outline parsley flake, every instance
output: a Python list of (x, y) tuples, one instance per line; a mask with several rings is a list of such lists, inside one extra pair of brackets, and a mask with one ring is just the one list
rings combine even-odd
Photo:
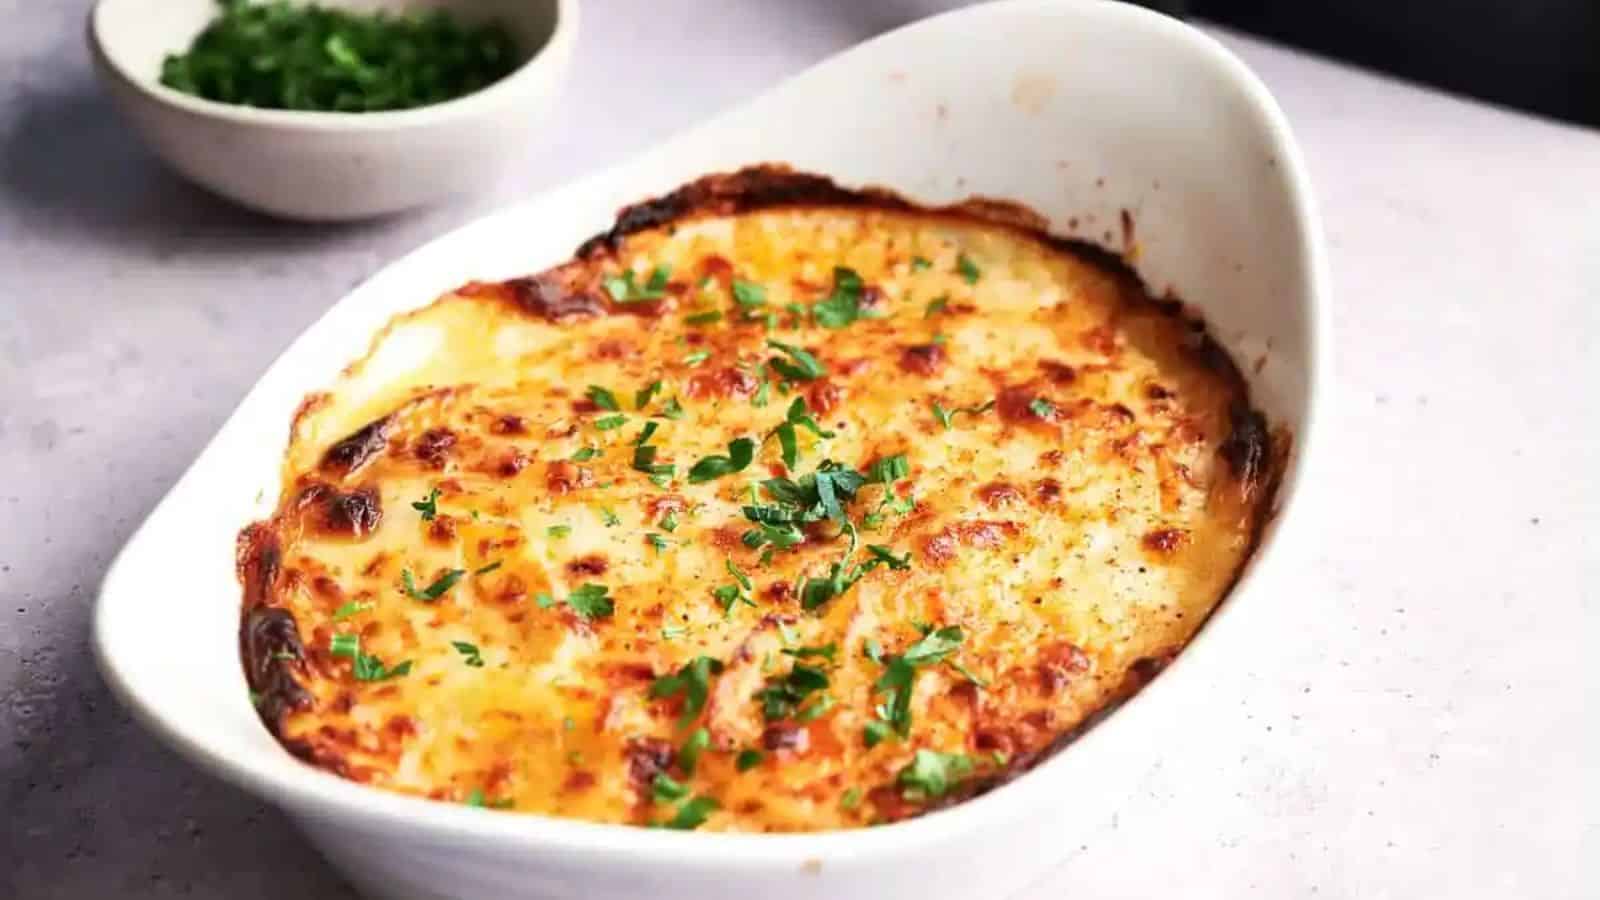
[(642, 287), (636, 284), (636, 275), (631, 269), (625, 270), (623, 275), (606, 278), (603, 283), (605, 289), (617, 303), (629, 303), (659, 299), (663, 297), (670, 278), (671, 266), (664, 263), (656, 266), (647, 281)]
[(676, 759), (678, 765), (686, 775), (693, 776), (701, 755), (710, 745), (710, 738), (709, 731), (703, 727), (693, 730), (678, 751)]
[(590, 460), (602, 454), (601, 451), (593, 446), (585, 446), (574, 453), (570, 459), (575, 462), (582, 462)]
[(834, 267), (834, 282), (832, 292), (812, 307), (812, 314), (817, 325), (830, 330), (842, 329), (861, 319), (876, 317), (872, 312), (862, 309), (863, 283), (858, 273), (847, 267)]
[(748, 467), (754, 458), (755, 442), (749, 438), (738, 438), (728, 443), (728, 456), (713, 455), (701, 459), (689, 470), (688, 479), (691, 484), (698, 484), (741, 471)]
[(731, 284), (731, 292), (736, 303), (740, 306), (749, 309), (763, 306), (766, 302), (766, 290), (764, 286), (758, 283), (734, 279)]
[(651, 685), (648, 695), (653, 699), (666, 699), (683, 693), (684, 698), (677, 728), (685, 728), (696, 719), (704, 708), (709, 694), (711, 677), (724, 671), (722, 663), (714, 658), (701, 655), (692, 660), (675, 672), (656, 679)]
[(412, 667), (412, 662), (407, 660), (387, 668), (378, 657), (361, 652), (359, 635), (334, 634), (330, 639), (330, 654), (345, 657), (352, 659), (352, 674), (359, 681), (382, 681), (408, 674)]
[(681, 804), (673, 818), (659, 824), (660, 827), (678, 830), (693, 830), (705, 822), (711, 812), (716, 811), (720, 806), (714, 798), (703, 796), (697, 796)]
[(479, 648), (473, 643), (462, 641), (451, 641), (452, 646), (463, 656), (465, 665), (475, 668), (482, 668), (484, 664)]
[(829, 676), (822, 669), (796, 662), (787, 674), (768, 680), (768, 684), (754, 695), (754, 699), (760, 701), (763, 715), (768, 722), (794, 717), (811, 694), (825, 690), (829, 685)]
[(587, 621), (611, 616), (614, 611), (614, 603), (608, 596), (608, 587), (593, 583), (586, 583), (570, 592), (565, 602), (579, 617)]
[(465, 570), (457, 569), (451, 569), (446, 571), (425, 588), (419, 590), (414, 583), (413, 577), (409, 569), (403, 569), (402, 574), (402, 580), (405, 591), (412, 599), (423, 602), (433, 602), (449, 590), (466, 574)]
[(938, 752), (926, 749), (919, 749), (910, 763), (899, 771), (896, 782), (902, 788), (902, 796), (909, 801), (923, 801), (943, 797), (963, 777), (973, 770), (972, 760), (963, 754)]
[(626, 416), (619, 414), (597, 418), (593, 423), (596, 429), (600, 431), (606, 431), (613, 430), (620, 427), (626, 423)]
[(783, 352), (789, 356), (790, 360), (774, 357), (769, 361), (769, 365), (786, 379), (793, 381), (812, 381), (827, 374), (827, 369), (807, 350), (791, 345), (768, 339), (766, 345)]
[(420, 518), (424, 521), (433, 521), (437, 514), (437, 500), (441, 493), (439, 487), (433, 487), (425, 500), (412, 502), (411, 507), (420, 512)]
[(634, 399), (635, 410), (643, 410), (649, 403), (663, 388), (663, 382), (658, 379), (636, 392)]
[(954, 418), (957, 414), (980, 415), (988, 411), (994, 407), (995, 403), (991, 400), (982, 404), (951, 409), (947, 409), (936, 401), (932, 403), (932, 410), (935, 417), (945, 430), (950, 430), (953, 426)]
[(689, 795), (689, 788), (664, 773), (657, 773), (652, 781), (652, 795), (654, 800), (659, 803), (668, 803), (680, 800)]
[(332, 614), (332, 621), (340, 621), (370, 610), (374, 608), (373, 603), (366, 603), (351, 601), (343, 604)]
[(957, 271), (967, 284), (975, 284), (981, 276), (981, 270), (970, 258), (963, 253), (957, 257)]
[(1041, 397), (1035, 397), (1028, 405), (1029, 410), (1036, 416), (1040, 418), (1048, 418), (1054, 414), (1056, 408), (1053, 403), (1046, 399)]
[(599, 408), (607, 411), (616, 412), (620, 411), (620, 407), (613, 392), (603, 387), (595, 385), (588, 385), (585, 396)]

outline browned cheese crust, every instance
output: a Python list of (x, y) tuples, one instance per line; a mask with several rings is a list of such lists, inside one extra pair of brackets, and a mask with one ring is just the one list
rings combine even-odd
[(1153, 300), (1123, 262), (1102, 250), (1046, 236), (1015, 210), (991, 203), (934, 211), (774, 166), (707, 178), (621, 213), (614, 229), (585, 243), (571, 262), (523, 279), (467, 285), (388, 324), (365, 357), (296, 412), (276, 515), (240, 535), (243, 660), (261, 717), (292, 753), (354, 781), (436, 799), (608, 822), (751, 831), (823, 830), (894, 821), (970, 796), (1026, 769), (1144, 683), (1193, 636), (1247, 561), (1268, 510), (1289, 439), (1252, 410), (1239, 370), (1179, 302)]

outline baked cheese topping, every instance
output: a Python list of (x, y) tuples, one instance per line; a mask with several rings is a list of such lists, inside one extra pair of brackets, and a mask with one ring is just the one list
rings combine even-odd
[(259, 709), (285, 745), (312, 763), (374, 786), (448, 801), (616, 823), (737, 831), (815, 831), (894, 821), (976, 793), (1026, 768), (1145, 681), (1199, 628), (1249, 554), (1272, 490), (1271, 444), (1232, 364), (1176, 304), (1152, 301), (1127, 271), (1097, 254), (1009, 225), (892, 203), (794, 203), (701, 209), (591, 241), (575, 261), (525, 280), (469, 285), (391, 323), (335, 386), (306, 400), (293, 425), (278, 513), (242, 535), (243, 655)]

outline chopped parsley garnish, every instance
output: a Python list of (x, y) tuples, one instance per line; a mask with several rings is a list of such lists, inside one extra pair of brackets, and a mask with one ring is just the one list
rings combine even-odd
[(634, 446), (640, 446), (648, 442), (659, 428), (659, 423), (652, 420), (647, 422), (633, 441)]
[(808, 413), (805, 399), (797, 396), (787, 409), (785, 421), (776, 427), (773, 432), (779, 440), (781, 455), (785, 465), (791, 471), (797, 467), (798, 459), (797, 426), (805, 427), (821, 438), (833, 438), (834, 432), (822, 429), (813, 416)]
[(927, 304), (925, 309), (924, 318), (931, 318), (936, 315), (946, 312), (948, 307), (948, 298), (943, 295), (931, 301)]
[(792, 381), (812, 381), (827, 374), (826, 368), (809, 352), (799, 347), (768, 339), (767, 345), (788, 355), (788, 360), (777, 357), (772, 358), (768, 364), (783, 377)]
[(722, 663), (716, 659), (702, 655), (695, 658), (675, 672), (656, 679), (649, 688), (649, 697), (656, 699), (670, 698), (682, 692), (684, 699), (677, 727), (684, 728), (694, 721), (703, 709), (709, 694), (711, 677), (724, 671)]
[(725, 616), (730, 615), (734, 606), (741, 602), (752, 607), (757, 606), (749, 593), (753, 590), (753, 583), (746, 574), (729, 558), (725, 558), (725, 567), (736, 583), (732, 585), (723, 585), (713, 589), (712, 593), (721, 605)]
[(657, 773), (652, 781), (652, 795), (654, 800), (659, 803), (668, 803), (680, 800), (689, 795), (689, 788), (664, 773)]
[(763, 408), (768, 405), (770, 396), (771, 383), (768, 379), (762, 378), (757, 389), (752, 399), (752, 405), (757, 408)]
[(577, 451), (572, 455), (571, 460), (575, 462), (582, 462), (590, 460), (600, 455), (602, 453), (598, 448), (590, 446), (585, 446)]
[(830, 641), (827, 645), (784, 648), (781, 653), (800, 659), (818, 657), (822, 658), (830, 662), (834, 661), (837, 651), (837, 644)]
[(1029, 410), (1035, 415), (1041, 418), (1047, 418), (1054, 414), (1055, 410), (1055, 405), (1043, 397), (1035, 397), (1028, 405)]
[(748, 467), (754, 458), (755, 442), (749, 438), (738, 438), (728, 443), (728, 455), (724, 456), (715, 455), (702, 458), (691, 467), (688, 474), (688, 479), (691, 484), (698, 484), (741, 471)]
[(441, 493), (439, 487), (433, 487), (425, 500), (412, 502), (411, 507), (420, 512), (420, 518), (424, 521), (433, 521), (437, 514), (437, 507), (436, 502)]
[(731, 289), (734, 300), (740, 306), (747, 309), (751, 309), (764, 306), (766, 302), (766, 290), (764, 286), (758, 283), (734, 279), (731, 285)]
[(474, 576), (482, 576), (494, 572), (502, 567), (504, 561), (496, 560), (473, 571)]
[(668, 509), (665, 513), (660, 521), (660, 525), (662, 529), (670, 533), (675, 531), (678, 525), (678, 519), (674, 510)]
[(332, 621), (342, 621), (353, 616), (374, 609), (374, 604), (350, 601), (340, 606), (332, 615)]
[(922, 271), (931, 268), (932, 262), (926, 258), (919, 255), (912, 257), (910, 265), (912, 271)]
[(563, 524), (558, 524), (547, 527), (546, 532), (547, 536), (553, 539), (561, 539), (570, 536), (572, 530), (571, 526)]
[(595, 619), (612, 616), (614, 610), (614, 603), (608, 596), (608, 587), (593, 583), (585, 583), (572, 591), (565, 600), (566, 604), (582, 619), (591, 621)]
[(876, 461), (869, 468), (867, 474), (867, 483), (890, 484), (909, 475), (909, 466), (907, 458), (904, 454), (896, 454)]
[(676, 397), (670, 399), (664, 404), (661, 415), (670, 420), (678, 420), (684, 417), (685, 411)]
[(503, 809), (511, 808), (515, 801), (509, 797), (493, 801), (487, 801), (485, 793), (481, 788), (475, 788), (468, 796), (464, 802), (468, 807)]
[(831, 330), (844, 328), (863, 318), (877, 317), (861, 307), (863, 284), (859, 274), (847, 267), (836, 266), (833, 273), (834, 277), (833, 288), (829, 296), (818, 302), (812, 307), (812, 315), (817, 325)]
[(723, 317), (723, 312), (716, 310), (710, 310), (689, 315), (684, 318), (685, 325), (696, 326), (711, 324), (721, 321)]
[(636, 392), (634, 399), (634, 403), (636, 410), (643, 410), (649, 403), (663, 388), (663, 382), (660, 380), (656, 380), (645, 387)]
[(607, 507), (599, 507), (599, 513), (603, 524), (607, 527), (614, 527), (620, 525), (621, 521), (614, 511)]
[(585, 396), (599, 408), (607, 411), (616, 412), (620, 411), (620, 407), (613, 392), (603, 387), (595, 385), (591, 385), (587, 388)]
[(826, 689), (829, 685), (829, 676), (822, 669), (796, 662), (787, 674), (769, 680), (766, 686), (753, 695), (761, 704), (763, 714), (766, 720), (773, 721), (795, 717), (810, 695)]
[(695, 367), (705, 362), (711, 355), (710, 351), (706, 350), (699, 350), (686, 355), (682, 360), (683, 364), (690, 367)]
[(412, 667), (412, 662), (407, 660), (387, 668), (378, 657), (361, 652), (359, 635), (335, 634), (330, 639), (330, 655), (346, 657), (352, 659), (352, 674), (358, 681), (380, 681), (407, 675)]
[(451, 641), (452, 646), (465, 658), (464, 662), (468, 667), (479, 668), (484, 667), (484, 662), (481, 656), (479, 648), (474, 644), (462, 641)]
[(660, 827), (678, 830), (693, 830), (705, 822), (711, 812), (719, 808), (718, 802), (713, 798), (705, 796), (697, 796), (682, 803), (678, 808), (673, 818), (659, 824)]
[(597, 430), (604, 431), (613, 430), (620, 427), (626, 423), (626, 416), (619, 414), (607, 416), (594, 420), (594, 425)]
[(840, 807), (846, 810), (853, 810), (859, 806), (863, 795), (859, 787), (853, 787), (843, 792), (845, 793), (841, 796)]
[(688, 628), (684, 626), (670, 626), (662, 628), (660, 632), (663, 640), (672, 640), (684, 636), (688, 633)]
[(404, 588), (406, 592), (412, 599), (424, 602), (433, 602), (449, 590), (466, 574), (466, 570), (456, 569), (450, 569), (445, 572), (425, 588), (419, 590), (414, 583), (413, 577), (409, 569), (404, 569), (401, 574)]
[(926, 749), (918, 749), (912, 761), (898, 772), (896, 782), (902, 791), (902, 796), (909, 801), (923, 801), (942, 797), (963, 777), (973, 770), (972, 760), (963, 754), (943, 753)]
[(671, 478), (675, 473), (675, 465), (655, 462), (657, 452), (659, 448), (653, 445), (643, 444), (636, 446), (631, 467), (650, 476), (653, 480), (660, 479), (664, 481)]
[(963, 253), (958, 256), (956, 268), (961, 277), (969, 284), (975, 284), (981, 276), (981, 271), (971, 259)]
[(673, 544), (670, 540), (661, 534), (653, 533), (647, 533), (646, 538), (647, 542), (659, 553), (669, 548)]
[(765, 756), (759, 751), (752, 749), (746, 749), (739, 752), (735, 760), (736, 770), (741, 773), (746, 772), (760, 765)]
[(873, 746), (887, 736), (889, 728), (903, 737), (909, 735), (911, 720), (910, 702), (917, 668), (942, 662), (958, 648), (964, 639), (960, 626), (947, 626), (936, 630), (931, 629), (918, 641), (901, 654), (884, 658), (885, 671), (874, 684), (874, 690), (884, 693), (884, 698), (876, 711), (881, 722), (868, 723), (864, 735), (868, 747)]
[(710, 737), (709, 732), (706, 728), (702, 727), (693, 730), (678, 751), (676, 759), (678, 765), (685, 774), (691, 777), (694, 773), (701, 755), (710, 745)]
[(958, 414), (979, 415), (988, 411), (994, 407), (994, 400), (981, 404), (951, 409), (946, 409), (936, 401), (932, 403), (932, 410), (935, 417), (945, 430), (950, 430), (953, 426), (954, 417)]
[(848, 564), (857, 547), (857, 530), (853, 524), (846, 522), (843, 528), (850, 538), (850, 544), (842, 560), (831, 565), (829, 575), (825, 578), (809, 577), (804, 580), (800, 592), (802, 608), (808, 611), (814, 610), (846, 592), (867, 573), (882, 564), (894, 570), (903, 570), (910, 568), (910, 556), (896, 557), (889, 548), (878, 545), (868, 545), (870, 558), (852, 567)]
[(606, 278), (603, 283), (606, 290), (616, 302), (627, 303), (659, 299), (663, 297), (670, 278), (671, 267), (664, 263), (656, 266), (646, 283), (641, 287), (637, 285), (635, 273), (629, 268), (620, 276)]

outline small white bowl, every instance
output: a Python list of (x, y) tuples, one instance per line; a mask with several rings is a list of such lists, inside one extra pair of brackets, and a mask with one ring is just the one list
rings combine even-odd
[(361, 219), (396, 212), (489, 186), (520, 158), (541, 125), (565, 78), (577, 29), (576, 0), (318, 0), (321, 5), (398, 11), (443, 8), (466, 22), (499, 21), (509, 30), (526, 59), (511, 75), (477, 92), (445, 103), (401, 111), (351, 113), (269, 110), (215, 102), (172, 90), (158, 82), (165, 55), (185, 51), (221, 8), (214, 0), (99, 0), (89, 18), (88, 36), (96, 66), (113, 100), (157, 154), (181, 174), (206, 188), (250, 208), (285, 218), (325, 221)]

